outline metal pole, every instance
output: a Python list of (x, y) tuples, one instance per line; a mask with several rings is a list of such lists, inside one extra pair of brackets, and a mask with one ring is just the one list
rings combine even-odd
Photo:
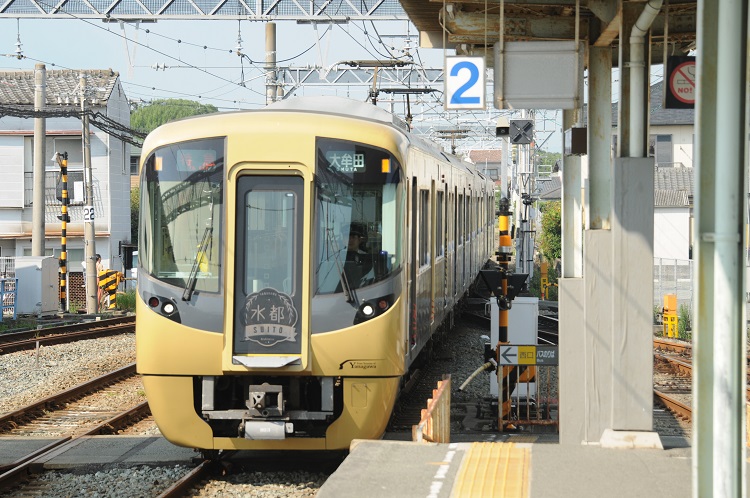
[(95, 227), (95, 213), (93, 203), (93, 186), (89, 129), (89, 119), (85, 109), (85, 90), (86, 84), (84, 75), (80, 74), (79, 83), (81, 91), (81, 104), (83, 128), (83, 149), (85, 184), (84, 229), (85, 258), (86, 262), (86, 305), (87, 313), (98, 313), (98, 278), (96, 266)]
[[(38, 115), (34, 120), (34, 148), (33, 171), (32, 244), (32, 256), (45, 256), (45, 168), (46, 146), (46, 121), (44, 117)], [(34, 107), (36, 112), (42, 111), (45, 105), (46, 97), (46, 69), (44, 64), (37, 63), (35, 67), (35, 88)]]
[(67, 224), (70, 220), (68, 214), (69, 197), (68, 196), (68, 179), (67, 166), (68, 156), (66, 151), (62, 154), (56, 153), (55, 157), (60, 166), (62, 185), (61, 227), (61, 249), (59, 265), (60, 265), (60, 308), (62, 312), (68, 312), (67, 297)]
[(266, 23), (265, 33), (266, 55), (266, 106), (274, 102), (275, 102), (277, 94), (276, 81), (276, 25), (272, 22)]
[(743, 1), (710, 2), (699, 0), (697, 15), (697, 95), (696, 106), (698, 159), (696, 163), (696, 287), (694, 297), (696, 305), (696, 332), (694, 336), (693, 425), (693, 496), (746, 496), (746, 459), (745, 434), (746, 318), (744, 293), (743, 252), (745, 187), (747, 179), (747, 66), (748, 4)]

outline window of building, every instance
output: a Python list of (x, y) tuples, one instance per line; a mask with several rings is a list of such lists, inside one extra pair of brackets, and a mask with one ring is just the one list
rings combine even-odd
[(662, 134), (657, 135), (650, 135), (649, 140), (648, 157), (654, 157), (655, 159), (656, 165), (662, 165), (673, 166), (672, 135)]

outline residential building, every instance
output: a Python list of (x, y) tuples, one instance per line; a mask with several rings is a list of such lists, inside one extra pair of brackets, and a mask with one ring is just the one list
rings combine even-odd
[[(117, 72), (107, 70), (46, 70), (46, 137), (45, 178), (45, 252), (59, 258), (61, 247), (61, 182), (60, 167), (52, 158), (56, 152), (68, 154), (69, 221), (67, 225), (67, 253), (71, 302), (79, 289), (84, 258), (84, 214), (85, 184), (79, 78), (83, 76), (86, 82), (86, 108), (91, 110), (90, 142), (95, 235), (95, 252), (100, 254), (105, 267), (122, 270), (120, 244), (130, 242), (130, 145), (117, 137), (110, 124), (129, 127), (130, 108)], [(35, 83), (33, 71), (0, 71), (0, 171), (3, 181), (0, 185), (0, 256), (31, 256), (34, 146), (34, 120), (28, 112), (33, 110)]]

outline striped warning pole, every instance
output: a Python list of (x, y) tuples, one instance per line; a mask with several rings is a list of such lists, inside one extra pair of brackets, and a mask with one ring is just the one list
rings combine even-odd
[[(497, 259), (500, 269), (501, 287), (500, 285), (501, 294), (498, 299), (499, 309), (499, 341), (496, 349), (498, 355), (503, 344), (508, 344), (508, 329), (510, 302), (508, 295), (508, 284), (509, 266), (512, 254), (512, 238), (510, 228), (510, 220), (512, 215), (509, 200), (504, 197), (500, 199), (499, 208), (498, 224), (499, 234), (499, 241), (497, 255)], [(517, 368), (513, 366), (504, 366), (497, 369), (498, 383), (501, 394), (500, 402), (502, 409), (498, 411), (498, 428), (501, 432), (504, 427), (503, 421), (510, 415), (511, 405), (510, 395), (512, 391), (511, 384), (516, 385), (518, 373)], [(497, 360), (500, 365), (499, 356)]]
[(62, 197), (61, 216), (59, 217), (61, 221), (61, 251), (59, 263), (60, 271), (60, 307), (63, 312), (67, 312), (67, 243), (66, 238), (67, 224), (70, 220), (68, 213), (69, 198), (68, 195), (68, 181), (67, 170), (68, 154), (65, 152), (61, 154), (56, 152), (56, 160), (60, 166), (62, 185)]

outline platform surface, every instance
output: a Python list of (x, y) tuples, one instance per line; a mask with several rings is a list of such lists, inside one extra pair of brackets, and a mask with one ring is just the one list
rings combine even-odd
[[(317, 498), (338, 498), (348, 496), (371, 498), (396, 496), (405, 498), (524, 497), (540, 498), (561, 497), (593, 498), (670, 497), (690, 497), (692, 485), (691, 447), (679, 443), (678, 437), (676, 446), (662, 450), (650, 449), (606, 449), (596, 446), (566, 446), (544, 443), (511, 443), (518, 449), (525, 449), (529, 452), (528, 469), (499, 462), (492, 478), (501, 481), (495, 492), (467, 488), (461, 479), (462, 467), (472, 461), (470, 455), (473, 443), (421, 444), (396, 441), (364, 441), (354, 444), (351, 453), (339, 468), (326, 482), (318, 493)], [(505, 445), (510, 444), (499, 442), (490, 444)]]
[[(355, 441), (348, 456), (320, 489), (317, 498), (357, 497), (362, 498), (397, 497), (401, 498), (528, 497), (626, 498), (635, 497), (690, 497), (692, 484), (691, 449), (683, 438), (665, 439), (665, 449), (607, 449), (596, 446), (565, 446), (548, 442), (549, 438), (503, 436), (492, 441), (439, 444), (421, 444), (396, 440)], [(82, 438), (65, 451), (54, 451), (40, 459), (38, 467), (49, 470), (114, 464), (131, 465), (194, 465), (195, 451), (175, 446), (160, 437), (95, 436)], [(29, 452), (44, 446), (55, 439), (0, 438), (0, 465), (9, 464)]]

